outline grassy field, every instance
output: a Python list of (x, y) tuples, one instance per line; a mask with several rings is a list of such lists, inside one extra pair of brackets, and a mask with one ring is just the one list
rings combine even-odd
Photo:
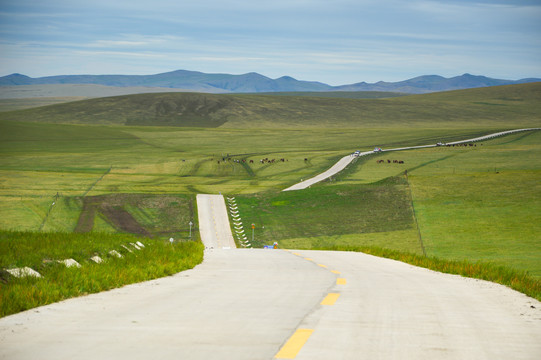
[(357, 99), (322, 97), (253, 95), (242, 94), (222, 95), (187, 93), (171, 93), (143, 94), (92, 99), (18, 111), (0, 112), (0, 120), (27, 121), (57, 123), (145, 126), (167, 126), (211, 128), (224, 127), (237, 129), (284, 128), (302, 129), (311, 128), (386, 128), (405, 127), (428, 128), (436, 126), (447, 128), (493, 128), (510, 127), (509, 119), (513, 119), (513, 127), (521, 127), (539, 121), (541, 89), (541, 83), (527, 84), (465, 90), (381, 99)]
[[(277, 191), (326, 169), (338, 158), (357, 149), (369, 149), (376, 145), (388, 147), (404, 144), (420, 144), (454, 140), (486, 133), (478, 129), (425, 129), (414, 131), (403, 129), (352, 129), (338, 130), (316, 129), (297, 130), (255, 129), (210, 129), (143, 127), (114, 127), (14, 122), (4, 121), (0, 123), (0, 213), (0, 228), (18, 230), (73, 231), (82, 205), (81, 197), (104, 195), (113, 193), (130, 194), (147, 194), (192, 195), (198, 193), (224, 193), (235, 194), (264, 192), (270, 190)], [(276, 159), (276, 163), (259, 163), (262, 158)], [(53, 208), (50, 207), (58, 193), (60, 200)], [(235, 163), (233, 159), (246, 160), (246, 163)], [(232, 159), (223, 161), (228, 155)], [(50, 215), (42, 226), (49, 211)]]
[[(541, 126), (540, 84), (523, 85), (384, 99), (352, 99), (251, 95), (154, 94), (93, 100), (0, 114), (0, 229), (22, 231), (100, 233), (127, 233), (143, 235), (158, 241), (171, 237), (188, 240), (188, 221), (194, 221), (193, 241), (198, 239), (195, 197), (197, 193), (223, 193), (237, 198), (244, 224), (256, 223), (254, 247), (278, 241), (283, 248), (381, 249), (444, 261), (491, 263), (495, 267), (527, 272), (536, 279), (541, 279), (539, 231), (541, 222), (541, 132), (520, 133), (466, 147), (444, 147), (379, 154), (360, 159), (331, 180), (302, 191), (281, 193), (283, 188), (326, 170), (339, 158), (356, 150), (430, 144), (474, 137), (509, 128)], [(181, 119), (169, 114), (180, 109), (185, 116)], [(261, 163), (264, 158), (276, 161)]]
[[(132, 235), (104, 234), (34, 233), (28, 233), (0, 231), (0, 317), (68, 298), (102, 291), (133, 283), (170, 275), (193, 267), (202, 261), (203, 253), (202, 244), (195, 242), (178, 242), (172, 245), (167, 241), (136, 237)], [(29, 267), (39, 272), (43, 276), (39, 278), (32, 277), (20, 278), (10, 277), (4, 269), (16, 268)], [(73, 267), (69, 268), (56, 261), (66, 259), (74, 259), (80, 264), (80, 268)], [(130, 243), (144, 242), (144, 248), (137, 250)], [(98, 264), (91, 260), (92, 256), (98, 256), (104, 261)], [(118, 258), (110, 254), (110, 250), (115, 250), (124, 257)]]
[[(411, 194), (422, 239), (427, 255), (445, 259), (486, 261), (530, 272), (533, 276), (541, 278), (541, 244), (538, 235), (541, 230), (541, 131), (512, 135), (480, 144), (475, 147), (444, 147), (383, 154), (359, 161), (329, 183), (313, 187), (310, 191), (323, 188), (332, 193), (348, 186), (357, 189), (373, 186), (397, 177), (405, 181), (404, 170), (408, 172), (407, 185)], [(350, 235), (347, 241), (341, 240), (344, 244), (367, 245), (367, 235), (362, 235), (356, 244)], [(401, 159), (405, 164), (377, 163), (377, 159)], [(322, 240), (317, 238), (302, 240), (305, 247), (311, 247), (311, 239), (317, 247)], [(296, 246), (300, 240), (285, 240), (284, 246)], [(333, 212), (338, 212), (350, 205), (332, 206)], [(394, 249), (404, 249), (401, 244), (396, 246), (391, 243), (383, 247)], [(394, 202), (395, 196), (388, 206), (397, 209), (400, 202)], [(410, 242), (416, 246), (404, 250), (418, 253), (417, 243)], [(298, 202), (308, 201), (311, 196), (307, 193), (307, 198)], [(410, 233), (412, 239), (417, 234)]]

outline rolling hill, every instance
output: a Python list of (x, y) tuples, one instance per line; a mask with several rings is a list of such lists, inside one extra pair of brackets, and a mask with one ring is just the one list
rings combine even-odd
[(450, 127), (460, 126), (473, 127), (486, 126), (504, 128), (523, 126), (539, 126), (541, 122), (541, 83), (501, 86), (381, 99), (358, 99), (297, 96), (278, 96), (246, 94), (157, 93), (98, 98), (23, 110), (0, 113), (0, 120), (24, 121), (54, 123), (150, 126), (256, 128), (337, 127), (384, 127), (399, 122), (406, 126), (424, 126), (435, 123)]
[(216, 93), (249, 93), (305, 91), (313, 92), (326, 91), (383, 91), (409, 93), (413, 94), (442, 91), (491, 86), (517, 84), (541, 81), (541, 79), (504, 80), (466, 74), (450, 78), (433, 75), (426, 75), (399, 82), (379, 82), (371, 84), (363, 82), (348, 85), (334, 86), (314, 81), (301, 81), (288, 76), (272, 79), (254, 72), (239, 75), (223, 74), (210, 74), (194, 71), (178, 70), (170, 72), (152, 75), (64, 75), (34, 78), (19, 74), (12, 74), (0, 78), (0, 86), (42, 85), (63, 84), (91, 84), (118, 87), (156, 87), (178, 89), (184, 89), (188, 91)]

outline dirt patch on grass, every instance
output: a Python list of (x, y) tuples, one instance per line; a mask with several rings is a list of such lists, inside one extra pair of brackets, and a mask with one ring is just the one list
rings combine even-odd
[(74, 232), (84, 233), (92, 231), (96, 215), (100, 214), (108, 223), (120, 232), (135, 234), (149, 237), (170, 234), (189, 233), (188, 223), (194, 220), (193, 198), (177, 195), (124, 194), (108, 194), (83, 198), (83, 207)]
[(96, 216), (97, 205), (95, 199), (91, 197), (83, 197), (83, 207), (81, 212), (76, 226), (74, 232), (80, 233), (84, 233), (92, 231), (94, 224), (95, 214)]
[(137, 234), (142, 235), (147, 237), (151, 237), (151, 234), (143, 227), (139, 224), (131, 214), (122, 208), (117, 206), (102, 205), (99, 210), (116, 228), (128, 233)]
[(142, 235), (151, 237), (151, 235), (144, 227), (140, 225), (134, 217), (122, 207), (123, 200), (121, 202), (118, 196), (103, 195), (105, 196), (84, 197), (83, 202), (83, 208), (79, 217), (75, 230), (75, 232), (83, 233), (92, 231), (94, 224), (95, 217), (97, 212), (101, 213), (115, 228), (123, 232)]

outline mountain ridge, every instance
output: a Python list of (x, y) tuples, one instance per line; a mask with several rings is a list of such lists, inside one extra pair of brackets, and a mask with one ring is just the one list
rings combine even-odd
[(253, 72), (237, 75), (217, 73), (210, 74), (196, 71), (182, 70), (168, 72), (151, 75), (60, 75), (34, 78), (18, 73), (0, 77), (0, 86), (39, 85), (62, 84), (91, 84), (121, 87), (139, 86), (152, 87), (159, 87), (198, 92), (219, 93), (244, 93), (309, 91), (313, 92), (330, 91), (374, 91), (397, 92), (415, 94), (493, 86), (518, 84), (534, 82), (541, 82), (539, 78), (529, 78), (514, 80), (495, 79), (480, 75), (473, 75), (466, 73), (462, 75), (448, 78), (437, 75), (424, 75), (401, 81), (395, 82), (379, 81), (375, 83), (361, 82), (337, 86), (332, 86), (321, 82), (298, 80), (290, 76), (283, 76), (275, 79)]

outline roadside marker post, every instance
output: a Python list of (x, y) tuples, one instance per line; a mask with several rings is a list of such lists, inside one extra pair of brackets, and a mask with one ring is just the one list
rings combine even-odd
[(193, 223), (191, 220), (189, 223), (190, 230), (189, 231), (189, 237), (191, 240), (192, 236), (192, 227)]
[(251, 224), (252, 228), (252, 242), (254, 242), (255, 225), (254, 223), (253, 223)]

